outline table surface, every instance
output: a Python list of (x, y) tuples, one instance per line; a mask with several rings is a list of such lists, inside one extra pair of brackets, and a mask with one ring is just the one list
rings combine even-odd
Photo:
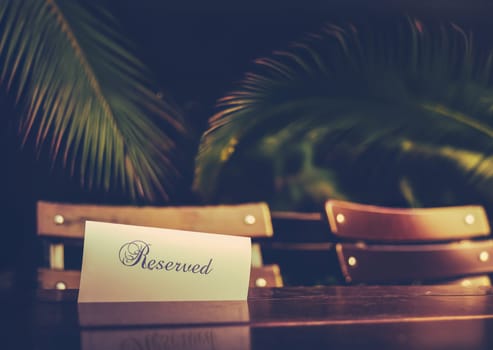
[[(89, 320), (81, 322), (84, 311), (77, 303), (77, 291), (43, 291), (0, 294), (0, 322), (2, 349), (80, 349), (264, 349), (289, 348), (312, 349), (316, 348), (345, 349), (351, 348), (410, 349), (493, 349), (493, 289), (484, 287), (434, 286), (339, 286), (335, 287), (292, 287), (250, 290), (248, 302), (190, 303), (100, 303), (89, 308)], [(189, 321), (182, 317), (188, 313)]]

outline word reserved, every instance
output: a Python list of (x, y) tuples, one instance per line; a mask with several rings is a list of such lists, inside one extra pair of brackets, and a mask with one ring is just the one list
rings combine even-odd
[(148, 254), (150, 253), (150, 244), (140, 240), (134, 240), (123, 245), (120, 249), (119, 254), (119, 258), (122, 264), (129, 267), (138, 266), (143, 269), (152, 270), (160, 270), (180, 272), (200, 273), (206, 275), (212, 271), (212, 266), (213, 258), (209, 259), (208, 263), (203, 265), (196, 263), (197, 264), (172, 261), (160, 260), (156, 258), (148, 258)]

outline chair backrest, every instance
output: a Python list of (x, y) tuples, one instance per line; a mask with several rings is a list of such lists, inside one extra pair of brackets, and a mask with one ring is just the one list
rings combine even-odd
[[(266, 203), (252, 203), (232, 205), (166, 207), (143, 207), (57, 203), (40, 201), (37, 205), (37, 233), (39, 237), (48, 241), (48, 254), (49, 268), (40, 269), (38, 274), (39, 286), (43, 288), (78, 288), (79, 271), (73, 271), (65, 270), (65, 244), (83, 240), (84, 234), (84, 225), (86, 220), (99, 221), (142, 226), (156, 227), (246, 236), (256, 239), (272, 237), (273, 233), (269, 207)], [(278, 266), (264, 266), (262, 262), (261, 250), (257, 242), (252, 247), (252, 269), (250, 285), (259, 287), (270, 286), (283, 286)]]
[[(336, 252), (342, 274), (347, 282), (356, 283), (443, 283), (449, 283), (451, 279), (457, 279), (457, 283), (463, 283), (466, 276), (470, 282), (472, 277), (493, 272), (493, 241), (489, 240), (490, 227), (485, 210), (479, 205), (417, 209), (393, 208), (366, 205), (344, 201), (328, 200), (324, 206), (332, 237), (336, 242)], [(482, 276), (479, 281), (489, 280)]]

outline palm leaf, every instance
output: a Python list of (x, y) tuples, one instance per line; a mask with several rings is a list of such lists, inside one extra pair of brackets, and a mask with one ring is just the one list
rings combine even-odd
[(275, 51), (271, 57), (259, 59), (236, 90), (219, 101), (217, 114), (210, 119), (209, 129), (204, 133), (196, 163), (195, 188), (209, 201), (267, 199), (276, 208), (301, 210), (318, 208), (325, 199), (332, 197), (384, 205), (417, 206), (441, 205), (476, 202), (493, 205), (493, 174), (491, 170), (493, 145), (493, 89), (491, 85), (492, 52), (475, 49), (471, 35), (454, 24), (424, 24), (420, 21), (406, 19), (380, 26), (327, 25), (317, 34), (311, 34), (283, 51)]
[(168, 200), (170, 193), (180, 176), (180, 171), (176, 166), (180, 160), (175, 156), (177, 145), (184, 135), (183, 119), (180, 111), (170, 102), (165, 101), (156, 95), (157, 87), (153, 84), (148, 71), (132, 52), (129, 45), (117, 31), (118, 27), (112, 17), (101, 8), (88, 8), (73, 0), (5, 0), (0, 2), (0, 77), (2, 85), (10, 91), (24, 108), (19, 126), (24, 144), (32, 139), (40, 153), (44, 148), (49, 151), (53, 164), (59, 164), (80, 178), (82, 185), (89, 190), (98, 189), (123, 192), (132, 200), (155, 201)]

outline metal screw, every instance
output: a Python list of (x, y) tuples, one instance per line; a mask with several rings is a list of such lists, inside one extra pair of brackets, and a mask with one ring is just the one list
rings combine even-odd
[(475, 218), (473, 214), (469, 214), (465, 216), (464, 220), (466, 224), (470, 225), (474, 224), (475, 220)]
[(479, 260), (482, 262), (487, 262), (489, 259), (489, 253), (486, 251), (482, 251), (479, 255)]
[(64, 224), (64, 217), (62, 215), (58, 214), (56, 214), (53, 219), (53, 220), (56, 225), (60, 225)]
[(55, 289), (58, 290), (66, 290), (67, 288), (66, 283), (62, 281), (58, 281), (55, 285)]
[(256, 278), (255, 285), (258, 287), (266, 287), (267, 285), (267, 281), (263, 278), (258, 278), (257, 280)]
[(462, 286), (465, 287), (469, 287), (473, 284), (472, 283), (469, 279), (464, 279), (461, 283)]
[(348, 261), (348, 265), (352, 267), (355, 267), (357, 263), (357, 259), (353, 256), (350, 256), (347, 261)]
[(250, 225), (251, 225), (255, 224), (256, 220), (255, 216), (250, 214), (249, 214), (245, 216), (244, 220), (245, 224)]
[(340, 224), (341, 224), (345, 222), (345, 216), (342, 214), (337, 214), (336, 219), (336, 221)]

